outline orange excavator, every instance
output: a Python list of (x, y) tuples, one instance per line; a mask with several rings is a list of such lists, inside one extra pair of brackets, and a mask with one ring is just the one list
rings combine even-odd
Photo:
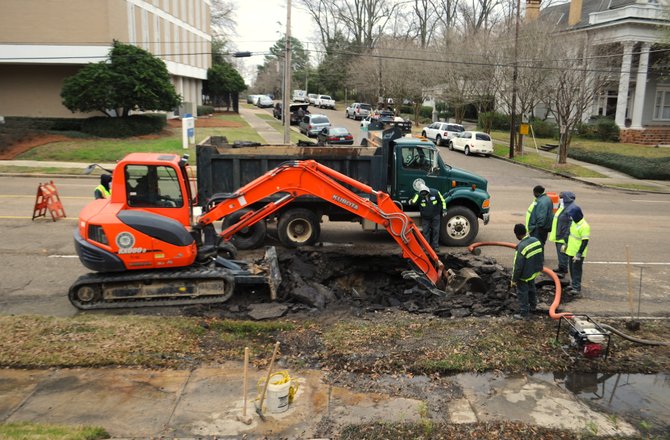
[[(281, 279), (274, 248), (269, 248), (264, 262), (258, 265), (236, 260), (236, 249), (227, 241), (235, 234), (266, 218), (296, 198), (306, 195), (316, 196), (384, 227), (400, 246), (411, 267), (403, 276), (415, 280), (436, 294), (444, 294), (449, 280), (449, 273), (413, 222), (389, 196), (312, 160), (287, 162), (252, 181), (233, 193), (214, 194), (204, 205), (202, 214), (197, 219), (193, 212), (197, 202), (196, 190), (187, 156), (182, 157), (172, 154), (132, 153), (119, 162), (113, 171), (111, 198), (92, 201), (82, 210), (75, 236), (75, 247), (82, 263), (95, 272), (80, 277), (69, 290), (69, 299), (75, 307), (87, 309), (220, 303), (229, 299), (237, 284), (268, 284), (273, 298)], [(263, 200), (271, 200), (259, 209), (246, 212), (234, 223), (217, 234), (213, 223)]]

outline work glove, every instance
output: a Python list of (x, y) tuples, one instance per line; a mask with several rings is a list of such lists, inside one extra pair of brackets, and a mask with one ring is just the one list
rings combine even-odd
[(511, 288), (515, 288), (517, 287), (517, 283), (514, 281), (510, 281), (510, 286)]
[(582, 259), (582, 254), (578, 252), (574, 257), (574, 260), (577, 261), (581, 261)]
[(566, 246), (564, 245), (562, 245), (560, 249), (561, 253), (565, 253), (566, 249)]
[(447, 217), (447, 212), (445, 211), (444, 212), (443, 211), (441, 215), (444, 219), (445, 218)]

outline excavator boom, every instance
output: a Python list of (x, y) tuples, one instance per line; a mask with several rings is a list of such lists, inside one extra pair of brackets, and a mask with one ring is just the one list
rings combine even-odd
[[(434, 292), (436, 288), (443, 293), (448, 281), (448, 275), (442, 262), (420, 232), (415, 224), (389, 196), (313, 160), (287, 162), (261, 176), (231, 194), (218, 194), (213, 197), (215, 205), (209, 204), (206, 211), (198, 220), (198, 226), (203, 228), (235, 212), (249, 207), (270, 196), (280, 194), (279, 198), (241, 217), (239, 221), (225, 229), (220, 234), (224, 240), (228, 240), (237, 232), (266, 218), (297, 198), (306, 195), (316, 196), (337, 206), (384, 227), (401, 247), (405, 258), (409, 259), (413, 266), (419, 273), (407, 273), (406, 277), (415, 279)], [(372, 196), (376, 202), (361, 196), (347, 187)]]

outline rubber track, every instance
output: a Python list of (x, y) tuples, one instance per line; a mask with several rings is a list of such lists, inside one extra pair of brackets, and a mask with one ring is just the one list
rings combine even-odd
[[(172, 306), (202, 304), (216, 304), (226, 302), (232, 295), (235, 283), (233, 275), (227, 270), (222, 268), (193, 268), (172, 270), (150, 271), (116, 274), (90, 273), (79, 277), (70, 288), (68, 297), (73, 306), (81, 310), (152, 307)], [(117, 299), (113, 301), (102, 301), (91, 303), (82, 303), (75, 298), (75, 293), (78, 287), (85, 285), (97, 286), (102, 290), (102, 284), (110, 283), (121, 284), (125, 282), (148, 281), (184, 281), (211, 280), (214, 279), (224, 279), (228, 286), (222, 295), (216, 296), (193, 297), (184, 295), (181, 299), (135, 299), (131, 297)]]

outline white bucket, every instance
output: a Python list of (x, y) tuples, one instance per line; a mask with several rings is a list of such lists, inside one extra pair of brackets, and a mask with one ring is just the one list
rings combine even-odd
[(287, 411), (289, 406), (289, 400), (290, 380), (286, 382), (277, 384), (272, 382), (280, 382), (284, 379), (284, 375), (280, 373), (271, 375), (267, 390), (266, 403), (268, 411), (274, 413), (281, 413)]

